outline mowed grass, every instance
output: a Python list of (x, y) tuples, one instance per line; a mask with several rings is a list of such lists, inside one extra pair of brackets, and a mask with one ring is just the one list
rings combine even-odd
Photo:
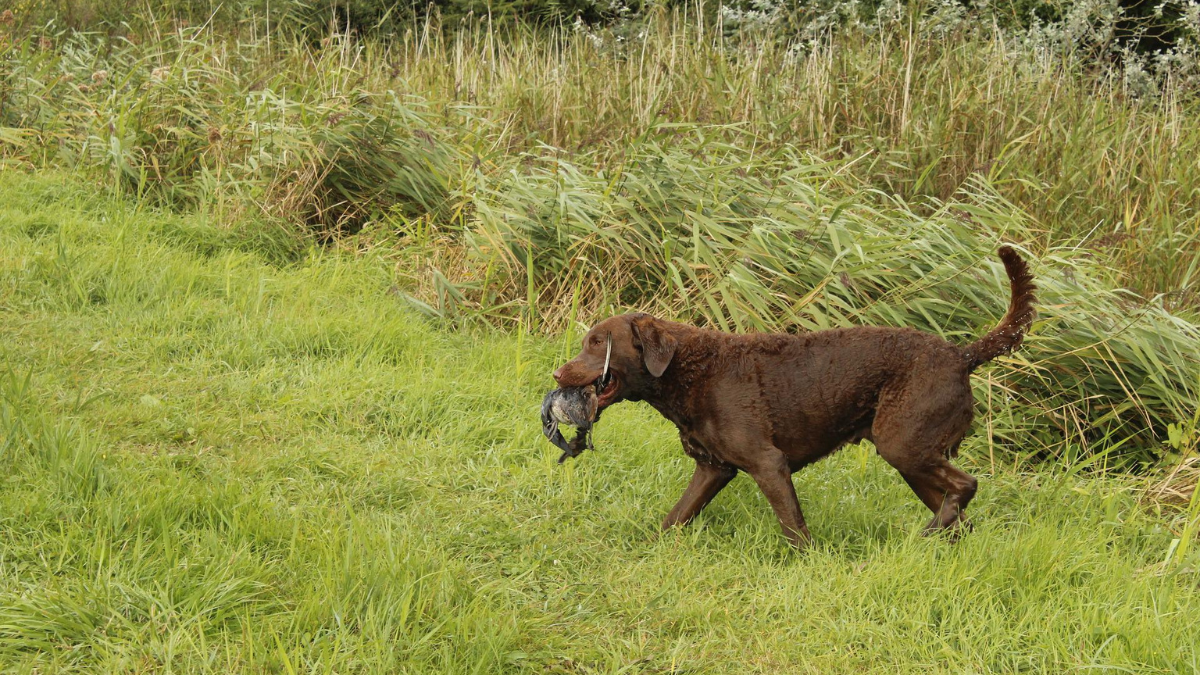
[(1195, 558), (1164, 568), (1172, 520), (1142, 501), (1137, 482), (1049, 464), (1036, 472), (992, 464), (984, 444), (969, 444), (961, 463), (984, 480), (971, 510), (976, 530), (956, 545), (917, 535), (928, 514), (868, 445), (851, 448), (797, 475), (797, 487), (817, 544), (801, 555), (786, 548), (766, 501), (746, 477), (737, 479), (689, 529), (657, 537), (657, 524), (684, 487), (691, 470), (669, 425), (640, 403), (616, 406), (598, 427), (597, 450), (560, 466), (557, 451), (542, 439), (536, 413), (553, 365), (575, 348), (573, 335), (556, 340), (488, 332), (446, 333), (416, 317), (393, 289), (399, 273), (385, 257), (307, 249), (263, 231), (214, 229), (201, 219), (140, 212), (57, 175), (32, 176), (0, 173), (0, 581), (0, 670), (22, 672), (776, 673), (943, 672), (1197, 672), (1200, 604)]

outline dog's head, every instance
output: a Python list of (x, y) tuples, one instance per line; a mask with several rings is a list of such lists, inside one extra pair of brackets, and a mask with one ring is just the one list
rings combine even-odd
[(599, 384), (601, 388), (597, 405), (598, 411), (620, 400), (640, 400), (653, 385), (653, 381), (663, 375), (675, 354), (678, 344), (677, 339), (669, 332), (667, 323), (647, 314), (638, 313), (616, 316), (602, 321), (589, 330), (583, 339), (581, 353), (555, 371), (552, 376), (561, 387), (577, 387)]

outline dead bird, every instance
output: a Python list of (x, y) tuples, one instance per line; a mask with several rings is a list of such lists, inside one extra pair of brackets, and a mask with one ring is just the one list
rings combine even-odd
[[(555, 445), (564, 451), (558, 462), (562, 463), (568, 457), (578, 456), (586, 449), (594, 449), (591, 438), (592, 427), (598, 417), (598, 396), (594, 386), (555, 389), (547, 394), (542, 405), (542, 423), (544, 435)], [(559, 425), (576, 426), (577, 432), (574, 438), (568, 442), (563, 435)]]
[[(593, 427), (599, 417), (599, 396), (609, 383), (607, 361), (611, 354), (611, 337), (610, 335), (604, 371), (594, 384), (577, 387), (565, 387), (549, 392), (544, 399), (541, 410), (543, 433), (553, 444), (564, 451), (557, 462), (562, 463), (569, 457), (576, 457), (586, 449), (594, 449), (591, 436)], [(563, 435), (560, 428), (563, 423), (577, 428), (576, 436), (568, 442)]]

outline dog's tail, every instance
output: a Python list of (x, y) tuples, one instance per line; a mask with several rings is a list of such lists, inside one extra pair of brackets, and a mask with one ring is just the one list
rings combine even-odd
[(1035, 316), (1034, 306), (1036, 286), (1026, 263), (1012, 247), (1002, 246), (998, 252), (1010, 281), (1011, 297), (1007, 313), (998, 325), (994, 329), (977, 341), (967, 346), (964, 351), (971, 370), (999, 356), (1015, 350), (1019, 347)]

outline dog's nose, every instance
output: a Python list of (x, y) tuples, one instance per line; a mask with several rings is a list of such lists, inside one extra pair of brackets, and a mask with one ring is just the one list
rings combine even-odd
[(565, 375), (567, 366), (563, 365), (552, 373), (553, 379), (562, 387), (562, 379)]

